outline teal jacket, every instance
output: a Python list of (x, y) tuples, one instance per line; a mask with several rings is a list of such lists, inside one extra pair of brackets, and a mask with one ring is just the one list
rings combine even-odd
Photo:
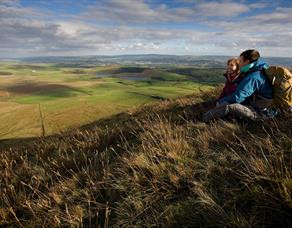
[[(228, 104), (239, 103), (246, 104), (250, 104), (254, 94), (258, 96), (268, 100), (272, 99), (272, 86), (267, 77), (263, 74), (262, 70), (268, 68), (268, 64), (265, 63), (263, 59), (260, 59), (245, 66), (241, 70), (241, 75), (243, 79), (239, 83), (235, 92), (234, 93), (219, 100), (219, 104), (227, 103)], [(263, 107), (259, 107), (262, 109)]]

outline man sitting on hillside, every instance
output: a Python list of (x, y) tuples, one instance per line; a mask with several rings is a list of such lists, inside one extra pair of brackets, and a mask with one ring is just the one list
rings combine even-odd
[(240, 54), (239, 61), (240, 73), (241, 71), (239, 80), (241, 80), (238, 85), (236, 91), (232, 94), (219, 100), (215, 108), (209, 111), (203, 115), (203, 119), (206, 123), (213, 119), (224, 117), (228, 115), (239, 118), (244, 119), (258, 120), (267, 117), (265, 112), (267, 108), (271, 106), (272, 100), (272, 85), (263, 73), (262, 70), (268, 68), (268, 65), (261, 59), (258, 51), (254, 50), (247, 50)]

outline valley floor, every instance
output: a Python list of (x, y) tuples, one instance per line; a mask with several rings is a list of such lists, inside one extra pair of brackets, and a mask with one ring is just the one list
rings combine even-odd
[(75, 128), (134, 108), (146, 104), (191, 94), (200, 93), (214, 87), (218, 83), (223, 81), (222, 69), (184, 69), (167, 67), (161, 68), (130, 67), (116, 65), (110, 66), (100, 66), (85, 68), (58, 66), (51, 64), (32, 64), (0, 63), (0, 139), (35, 137), (54, 134), (71, 128)]

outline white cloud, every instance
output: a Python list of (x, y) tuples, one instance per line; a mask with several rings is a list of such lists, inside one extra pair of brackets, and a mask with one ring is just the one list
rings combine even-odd
[(280, 27), (284, 26), (283, 25), (283, 23), (292, 22), (292, 8), (285, 8), (277, 7), (273, 13), (267, 13), (254, 16), (253, 18), (257, 21), (264, 23), (275, 24), (279, 24)]
[(257, 3), (249, 4), (249, 8), (254, 9), (263, 9), (268, 7), (269, 5), (269, 4), (265, 2), (260, 2), (262, 3)]
[(96, 20), (99, 22), (113, 22), (116, 24), (128, 24), (145, 24), (152, 23), (156, 24), (168, 22), (185, 22), (189, 20), (198, 16), (194, 9), (185, 7), (171, 8), (164, 4), (161, 4), (154, 7), (151, 7), (142, 0), (108, 0), (102, 4), (99, 2), (87, 12), (78, 17), (79, 19), (86, 20)]
[[(83, 14), (80, 18), (84, 20), (92, 20), (94, 19), (100, 22), (113, 22), (117, 24), (145, 24), (152, 23), (157, 24), (171, 22), (200, 22), (210, 17), (218, 16), (225, 17), (232, 17), (237, 16), (250, 10), (248, 6), (240, 3), (226, 2), (215, 2), (193, 1), (187, 6), (181, 6), (176, 8), (172, 8), (164, 4), (157, 5), (153, 8), (143, 0), (108, 0), (108, 1), (96, 4), (96, 6), (92, 8), (87, 12)], [(260, 4), (254, 6), (260, 7)]]
[(5, 6), (19, 6), (20, 5), (20, 1), (18, 0), (0, 0), (0, 5)]
[(197, 5), (196, 9), (203, 15), (206, 16), (218, 16), (229, 17), (236, 16), (249, 11), (249, 7), (243, 4), (230, 2), (225, 2), (221, 3), (217, 2), (207, 2), (209, 3), (204, 3)]

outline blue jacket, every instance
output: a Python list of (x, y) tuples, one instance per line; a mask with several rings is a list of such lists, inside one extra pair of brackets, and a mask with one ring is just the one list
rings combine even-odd
[(232, 104), (235, 103), (249, 103), (252, 99), (253, 95), (258, 95), (266, 99), (272, 99), (272, 86), (267, 77), (263, 74), (262, 70), (268, 68), (268, 64), (264, 63), (263, 59), (259, 59), (256, 61), (251, 63), (244, 67), (246, 69), (240, 69), (246, 71), (246, 73), (242, 72), (241, 71), (243, 78), (238, 85), (236, 90), (234, 93), (219, 100), (219, 104), (226, 103)]

